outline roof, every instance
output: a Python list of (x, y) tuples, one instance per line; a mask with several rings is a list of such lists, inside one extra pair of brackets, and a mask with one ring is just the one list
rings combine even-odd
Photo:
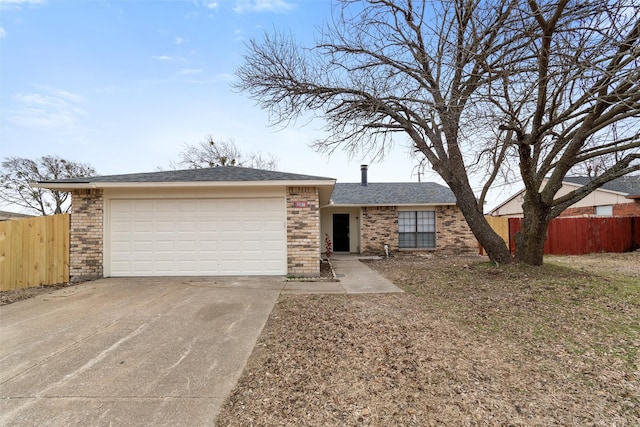
[(409, 183), (370, 183), (363, 185), (360, 183), (337, 183), (331, 196), (331, 200), (334, 205), (411, 205), (428, 204), (433, 205), (452, 204), (456, 204), (456, 199), (453, 193), (448, 187), (432, 182), (425, 182), (419, 183), (411, 182)]
[(39, 181), (33, 185), (40, 187), (69, 190), (84, 188), (162, 187), (224, 185), (311, 185), (321, 187), (321, 199), (328, 201), (329, 192), (333, 191), (331, 198), (334, 205), (416, 205), (426, 204), (431, 205), (456, 204), (456, 199), (452, 191), (447, 187), (433, 182), (415, 183), (370, 183), (364, 186), (359, 183), (336, 183), (334, 178), (324, 177), (231, 166), (209, 168), (165, 171), (62, 179)]
[(20, 213), (13, 212), (0, 210), (0, 221), (15, 219), (28, 218), (33, 217), (33, 215)]
[(120, 183), (124, 184), (131, 183), (165, 183), (208, 182), (244, 182), (267, 181), (318, 181), (335, 180), (331, 178), (297, 174), (233, 166), (224, 166), (209, 168), (165, 171), (86, 177), (38, 181), (37, 184), (79, 184)]
[(145, 189), (156, 188), (215, 187), (239, 187), (298, 186), (314, 186), (318, 188), (321, 203), (328, 203), (330, 194), (335, 183), (334, 178), (297, 174), (233, 166), (224, 166), (209, 168), (165, 171), (73, 178), (37, 181), (31, 185), (35, 187), (40, 187), (65, 191), (71, 191), (77, 189), (119, 189), (132, 188)]
[[(640, 175), (627, 175), (608, 182), (595, 190), (605, 190), (625, 194), (627, 198), (640, 198)], [(593, 179), (586, 176), (576, 176), (572, 177), (565, 177), (562, 182), (565, 183), (583, 186), (589, 183)], [(512, 200), (526, 191), (522, 189), (492, 209), (488, 214), (492, 215)]]
[[(630, 197), (636, 197), (640, 196), (640, 175), (627, 175), (608, 182), (601, 186), (600, 188), (606, 190), (625, 194)], [(564, 182), (583, 186), (587, 184), (591, 181), (591, 177), (581, 176), (575, 177), (565, 177)]]

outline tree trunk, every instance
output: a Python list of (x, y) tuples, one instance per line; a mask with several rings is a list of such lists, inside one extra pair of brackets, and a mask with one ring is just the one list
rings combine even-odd
[(485, 250), (491, 261), (497, 264), (506, 264), (511, 263), (513, 259), (508, 247), (500, 236), (494, 231), (485, 218), (470, 187), (466, 188), (461, 185), (456, 186), (453, 182), (448, 184), (450, 185), (456, 196), (458, 206), (475, 237)]
[(547, 238), (547, 232), (550, 219), (548, 213), (544, 207), (537, 204), (525, 201), (525, 205), (529, 204), (529, 207), (524, 209), (524, 216), (521, 230), (515, 235), (516, 245), (516, 259), (526, 264), (539, 266), (543, 264), (544, 252), (544, 245)]

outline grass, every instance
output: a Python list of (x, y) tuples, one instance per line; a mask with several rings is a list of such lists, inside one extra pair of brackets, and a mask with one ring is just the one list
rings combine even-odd
[(640, 334), (640, 276), (633, 277), (609, 271), (587, 272), (575, 269), (554, 260), (541, 266), (531, 266), (520, 264), (497, 267), (490, 263), (461, 261), (430, 263), (428, 271), (421, 266), (421, 260), (404, 260), (402, 273), (380, 264), (371, 264), (384, 272), (406, 291), (421, 299), (426, 310), (439, 310), (448, 318), (480, 333), (499, 334), (526, 347), (561, 345), (574, 354), (586, 354), (591, 349), (599, 353), (617, 355), (637, 368), (637, 345)]
[(578, 257), (552, 257), (541, 268), (517, 264), (497, 267), (481, 258), (435, 257), (399, 257), (367, 263), (405, 290), (405, 295), (289, 295), (280, 297), (245, 371), (219, 418), (220, 425), (565, 425), (640, 425), (640, 268), (640, 253)]

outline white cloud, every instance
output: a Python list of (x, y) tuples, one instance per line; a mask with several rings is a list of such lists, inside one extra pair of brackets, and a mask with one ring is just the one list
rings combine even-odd
[(159, 56), (153, 56), (153, 58), (162, 61), (172, 61), (174, 58), (170, 56), (166, 55), (163, 55)]
[(41, 4), (45, 2), (44, 0), (0, 0), (0, 4), (16, 5), (27, 4)]
[(180, 37), (176, 37), (175, 42), (176, 45), (180, 45), (184, 43), (186, 40), (184, 38)]
[(8, 112), (10, 119), (14, 124), (31, 127), (60, 128), (74, 129), (81, 123), (81, 118), (87, 114), (81, 104), (84, 102), (84, 98), (77, 94), (60, 89), (50, 88), (45, 88), (41, 93), (20, 93), (13, 96), (17, 106)]
[(0, 27), (0, 39), (6, 37), (7, 33), (6, 30), (2, 27)]
[(0, 10), (7, 9), (15, 9), (20, 10), (22, 5), (34, 5), (41, 4), (45, 3), (45, 0), (0, 0)]
[(295, 5), (285, 0), (236, 0), (235, 6), (233, 10), (237, 13), (254, 12), (285, 12), (293, 9)]
[(212, 2), (208, 2), (206, 5), (206, 6), (208, 9), (217, 10), (219, 6), (219, 3), (214, 1)]

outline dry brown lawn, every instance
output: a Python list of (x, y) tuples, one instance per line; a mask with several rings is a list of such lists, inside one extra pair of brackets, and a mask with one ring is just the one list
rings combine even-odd
[(549, 257), (544, 267), (514, 265), (497, 268), (482, 258), (398, 257), (368, 263), (405, 290), (405, 294), (375, 295), (283, 295), (273, 311), (242, 376), (218, 418), (219, 426), (299, 426), (388, 425), (417, 426), (443, 425), (460, 426), (639, 426), (640, 418), (640, 252), (625, 254), (605, 254), (575, 257)]

